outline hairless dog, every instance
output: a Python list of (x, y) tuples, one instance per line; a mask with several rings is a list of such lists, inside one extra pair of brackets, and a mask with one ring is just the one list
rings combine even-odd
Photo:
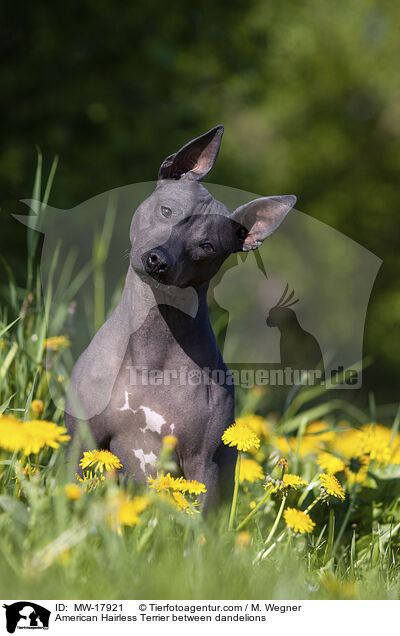
[[(214, 198), (200, 182), (211, 169), (218, 155), (224, 127), (219, 125), (187, 144), (164, 160), (160, 168), (156, 189), (134, 212), (130, 230), (130, 261), (123, 293), (116, 309), (95, 335), (88, 347), (80, 356), (73, 369), (66, 405), (66, 423), (71, 435), (75, 436), (81, 422), (88, 422), (95, 442), (101, 448), (108, 448), (120, 458), (124, 472), (136, 482), (144, 482), (149, 474), (153, 476), (164, 436), (172, 434), (177, 437), (176, 462), (183, 476), (205, 483), (207, 490), (203, 503), (205, 511), (219, 493), (230, 491), (233, 481), (236, 450), (222, 445), (221, 437), (225, 429), (234, 422), (234, 387), (217, 345), (210, 322), (206, 295), (209, 283), (229, 254), (256, 249), (278, 227), (295, 203), (294, 195), (258, 198), (232, 211)], [(224, 382), (215, 382), (215, 372), (222, 374)]]

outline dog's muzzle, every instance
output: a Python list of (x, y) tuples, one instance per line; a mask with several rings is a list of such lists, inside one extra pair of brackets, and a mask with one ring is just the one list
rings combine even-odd
[(158, 280), (163, 278), (167, 274), (171, 268), (171, 263), (165, 251), (161, 248), (156, 248), (147, 252), (142, 256), (142, 260), (144, 268), (147, 273), (153, 277)]

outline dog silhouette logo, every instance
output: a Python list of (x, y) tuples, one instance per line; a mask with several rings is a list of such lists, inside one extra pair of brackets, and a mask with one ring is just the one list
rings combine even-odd
[(4, 604), (6, 615), (6, 626), (8, 633), (13, 634), (16, 629), (48, 629), (49, 621), (51, 612), (47, 609), (37, 604), (30, 601), (20, 601), (9, 605)]
[[(257, 249), (232, 253), (212, 280), (208, 295), (220, 349), (228, 368), (281, 369), (319, 370), (318, 382), (324, 382), (327, 388), (360, 388), (362, 384), (362, 368), (364, 328), (371, 291), (382, 261), (364, 247), (340, 232), (297, 209), (288, 213), (280, 227)], [(106, 318), (110, 316), (122, 294), (133, 242), (153, 259), (152, 251), (182, 238), (178, 230), (190, 215), (195, 220), (198, 215), (177, 204), (173, 209), (163, 204), (153, 210), (157, 220), (154, 225), (152, 212), (142, 214), (156, 189), (156, 181), (127, 185), (98, 195), (69, 209), (58, 209), (31, 199), (23, 201), (30, 209), (30, 215), (13, 215), (17, 220), (43, 236), (40, 265), (43, 296), (51, 298), (52, 309), (48, 314), (48, 333), (57, 333), (59, 326), (57, 316), (65, 314), (65, 332), (72, 346), (57, 354), (69, 377), (74, 360), (85, 350)], [(156, 305), (169, 305), (193, 318), (198, 312), (198, 297), (193, 286), (164, 285), (157, 280), (155, 294), (143, 287), (141, 312), (134, 312), (135, 320), (129, 327), (132, 333), (118, 331), (118, 359), (122, 365), (128, 338), (140, 328)], [(113, 373), (120, 368), (119, 364), (105, 365), (100, 347), (97, 365), (91, 367), (91, 377), (96, 377), (95, 395), (90, 400), (96, 411), (107, 406), (116, 379)], [(207, 182), (207, 191), (231, 211), (259, 198), (258, 194)], [(90, 302), (93, 294), (93, 244), (92, 236), (102, 255), (96, 269), (105, 276), (98, 306)], [(48, 377), (52, 401), (64, 411), (65, 391), (57, 378)], [(339, 370), (359, 369), (355, 382), (348, 383)], [(53, 353), (50, 348), (46, 353), (46, 368), (53, 365)], [(190, 180), (180, 185), (190, 194)], [(293, 289), (299, 301), (292, 306), (293, 295), (288, 301)], [(155, 268), (163, 265), (156, 259), (148, 267)], [(279, 302), (286, 284), (286, 296)]]

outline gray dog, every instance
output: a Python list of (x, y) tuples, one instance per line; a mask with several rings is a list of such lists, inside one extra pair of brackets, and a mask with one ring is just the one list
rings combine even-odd
[[(231, 211), (222, 203), (214, 199), (200, 182), (211, 169), (217, 157), (224, 127), (216, 126), (205, 134), (191, 141), (161, 163), (156, 190), (135, 210), (130, 231), (130, 263), (121, 300), (112, 315), (99, 330), (74, 367), (66, 405), (66, 424), (73, 437), (82, 421), (88, 422), (95, 441), (100, 448), (108, 448), (120, 458), (124, 472), (138, 482), (144, 482), (148, 474), (153, 476), (163, 437), (172, 434), (177, 437), (176, 462), (185, 478), (203, 482), (208, 490), (203, 503), (205, 510), (218, 493), (229, 491), (232, 485), (236, 451), (223, 445), (221, 439), (224, 430), (234, 422), (234, 388), (218, 347), (211, 327), (206, 295), (209, 283), (230, 253), (256, 249), (279, 226), (296, 201), (293, 195), (260, 198)], [(244, 295), (246, 290), (237, 290)]]

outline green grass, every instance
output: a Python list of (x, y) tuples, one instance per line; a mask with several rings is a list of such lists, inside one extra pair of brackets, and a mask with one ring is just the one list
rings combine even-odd
[[(82, 492), (80, 499), (72, 502), (65, 494), (65, 485), (72, 480), (65, 461), (65, 448), (54, 449), (46, 448), (28, 459), (0, 448), (0, 590), (3, 598), (81, 598), (114, 599), (150, 598), (225, 599), (268, 598), (272, 599), (399, 598), (400, 467), (392, 457), (382, 462), (371, 457), (365, 482), (353, 488), (349, 479), (347, 456), (346, 469), (337, 475), (347, 491), (344, 503), (331, 497), (329, 504), (319, 500), (310, 513), (315, 524), (314, 532), (300, 536), (287, 529), (281, 516), (273, 538), (265, 545), (281, 504), (280, 496), (268, 496), (238, 539), (237, 531), (228, 531), (229, 505), (212, 511), (205, 521), (200, 514), (188, 515), (153, 496), (152, 503), (141, 515), (139, 524), (131, 528), (111, 523), (122, 487), (108, 479), (92, 492)], [(46, 298), (42, 297), (39, 274), (37, 237), (28, 229), (28, 267), (26, 285), (19, 287), (5, 264), (9, 283), (1, 289), (3, 299), (0, 317), (0, 412), (24, 420), (32, 419), (31, 399), (42, 399), (44, 406), (42, 418), (63, 425), (62, 401), (68, 370), (68, 352), (50, 352), (44, 359), (44, 338), (65, 332), (71, 288), (76, 294), (82, 279), (64, 276), (62, 290), (51, 276)], [(283, 454), (289, 461), (289, 472), (301, 475), (312, 485), (289, 493), (286, 505), (304, 510), (320, 495), (316, 446), (304, 454), (301, 441), (310, 422), (323, 418), (335, 441), (327, 443), (315, 435), (316, 443), (332, 450), (345, 429), (358, 429), (378, 418), (391, 429), (387, 443), (391, 455), (398, 443), (399, 418), (390, 406), (377, 408), (372, 399), (368, 413), (343, 400), (333, 399), (322, 389), (301, 387), (289, 397), (274, 425), (273, 436), (262, 437), (259, 459), (264, 473), (278, 479), (277, 461)], [(105, 307), (103, 269), (113, 221), (111, 212), (102, 235), (95, 237), (92, 263), (88, 264), (85, 276), (92, 278), (94, 299), (93, 329), (101, 323), (110, 308)], [(265, 493), (262, 481), (240, 483), (234, 528), (251, 512), (250, 502), (260, 502)], [(238, 392), (238, 411), (242, 414), (259, 413), (273, 423), (264, 406), (264, 394), (256, 390)], [(35, 181), (34, 198), (48, 200), (55, 167), (43, 192), (40, 160)], [(281, 451), (286, 435), (296, 439), (291, 450)], [(129, 495), (138, 494), (128, 485), (123, 490)], [(55, 250), (53, 269), (60, 254)]]

